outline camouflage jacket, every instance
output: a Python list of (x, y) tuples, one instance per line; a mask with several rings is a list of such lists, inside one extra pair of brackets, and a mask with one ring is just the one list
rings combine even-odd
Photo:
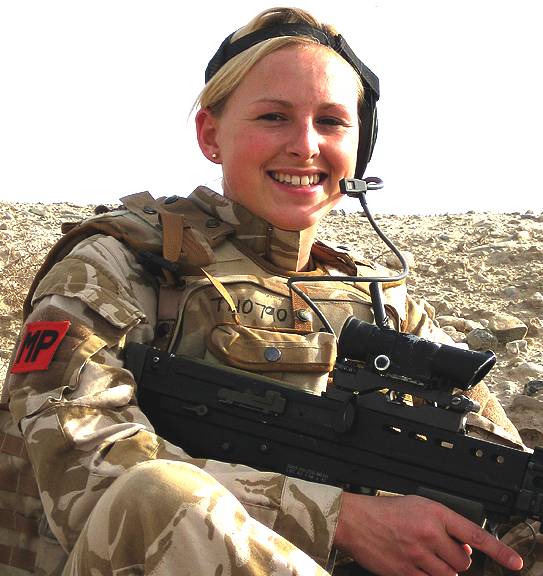
[[(19, 475), (35, 476), (44, 513), (41, 519), (34, 489), (31, 512), (28, 504), (16, 506), (11, 527), (28, 519), (39, 523), (40, 537), (16, 542), (31, 554), (38, 573), (55, 574), (72, 549), (90, 512), (109, 485), (133, 465), (155, 458), (192, 462), (203, 468), (233, 493), (253, 517), (276, 531), (324, 566), (330, 554), (341, 500), (341, 489), (215, 461), (195, 459), (155, 434), (152, 425), (136, 404), (133, 376), (123, 367), (119, 352), (126, 341), (137, 341), (286, 379), (317, 394), (323, 389), (336, 352), (330, 335), (319, 332), (320, 323), (301, 311), (305, 304), (290, 295), (285, 282), (298, 260), (300, 233), (280, 230), (257, 218), (242, 207), (201, 186), (189, 198), (156, 203), (150, 197), (122, 199), (130, 209), (108, 214), (71, 231), (73, 241), (53, 250), (55, 264), (39, 274), (29, 301), (29, 314), (19, 340), (6, 386), (13, 421), (3, 424), (5, 437), (15, 438), (21, 429), (32, 468), (19, 468)], [(372, 321), (367, 285), (306, 283), (305, 288), (324, 310), (337, 331), (350, 314)], [(397, 328), (434, 339), (448, 339), (435, 327), (426, 309), (407, 296), (404, 284), (391, 283), (384, 291), (385, 304)], [(312, 252), (313, 273), (384, 274), (382, 270), (318, 242)], [(260, 361), (255, 351), (272, 333), (276, 343), (278, 333), (285, 335), (281, 343), (286, 351), (284, 366)], [(153, 231), (143, 238), (126, 238), (127, 230), (135, 234), (142, 229)], [(152, 269), (165, 261), (177, 264), (175, 269)], [(12, 458), (25, 458), (23, 448)], [(33, 573), (31, 565), (19, 565)]]

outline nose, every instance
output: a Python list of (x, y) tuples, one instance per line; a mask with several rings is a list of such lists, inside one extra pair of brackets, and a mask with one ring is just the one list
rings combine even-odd
[(288, 144), (287, 149), (288, 154), (303, 160), (307, 160), (317, 157), (320, 153), (320, 144), (321, 136), (311, 119), (304, 120), (293, 125)]

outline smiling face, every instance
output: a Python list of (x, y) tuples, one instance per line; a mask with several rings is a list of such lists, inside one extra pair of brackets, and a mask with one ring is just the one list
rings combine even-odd
[(256, 215), (284, 230), (302, 230), (314, 226), (341, 198), (338, 182), (341, 178), (352, 177), (355, 169), (358, 139), (358, 91), (356, 75), (348, 63), (327, 49), (317, 45), (296, 45), (283, 48), (264, 57), (254, 65), (228, 99), (222, 113), (215, 115), (208, 109), (199, 110), (197, 117), (198, 140), (203, 151), (210, 159), (214, 152), (223, 169), (223, 187), (225, 196), (241, 204)]

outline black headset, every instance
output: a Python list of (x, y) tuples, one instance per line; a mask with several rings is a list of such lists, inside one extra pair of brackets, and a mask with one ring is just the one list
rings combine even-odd
[(305, 36), (310, 37), (321, 44), (332, 48), (352, 66), (360, 78), (364, 88), (364, 97), (358, 110), (360, 132), (355, 173), (355, 178), (362, 178), (372, 155), (376, 140), (378, 127), (376, 103), (379, 98), (379, 79), (354, 53), (342, 36), (338, 34), (334, 36), (306, 24), (280, 24), (260, 29), (246, 35), (231, 43), (232, 34), (225, 39), (207, 66), (205, 73), (206, 84), (226, 62), (247, 49), (265, 40), (276, 37), (289, 36)]

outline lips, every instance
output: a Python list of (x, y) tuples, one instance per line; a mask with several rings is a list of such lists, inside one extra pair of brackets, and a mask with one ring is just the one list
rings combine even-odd
[(321, 172), (299, 175), (301, 174), (292, 174), (287, 172), (271, 171), (268, 173), (272, 179), (280, 183), (281, 183), (298, 187), (303, 186), (313, 186), (322, 183), (326, 176), (326, 174)]

